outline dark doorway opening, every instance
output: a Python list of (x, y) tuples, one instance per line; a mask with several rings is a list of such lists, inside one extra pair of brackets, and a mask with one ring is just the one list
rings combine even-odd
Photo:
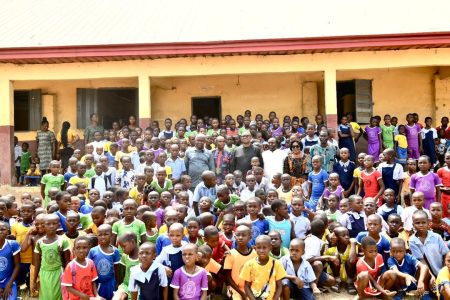
[(192, 114), (197, 116), (199, 118), (203, 118), (207, 116), (211, 118), (216, 118), (221, 120), (221, 96), (214, 96), (212, 97), (192, 97)]
[(372, 80), (356, 79), (358, 80), (342, 81), (337, 82), (337, 107), (338, 121), (344, 114), (351, 113), (353, 116), (353, 120), (361, 124), (369, 124), (372, 113), (372, 109), (373, 105), (372, 100)]
[(138, 88), (100, 88), (97, 93), (98, 101), (98, 112), (100, 113), (102, 120), (102, 124), (104, 128), (112, 128), (112, 123), (121, 120), (127, 125), (129, 116), (134, 115), (138, 121), (139, 120), (138, 111)]
[(353, 80), (351, 81), (341, 81), (337, 82), (337, 103), (338, 123), (343, 116), (348, 113), (352, 113), (353, 116), (355, 116), (355, 84)]

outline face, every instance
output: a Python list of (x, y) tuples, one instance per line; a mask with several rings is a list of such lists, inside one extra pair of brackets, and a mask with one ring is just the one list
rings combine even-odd
[(413, 225), (414, 229), (418, 232), (424, 232), (428, 230), (428, 218), (423, 215), (413, 215)]
[(235, 205), (233, 210), (235, 215), (238, 218), (236, 219), (240, 219), (243, 218), (245, 215), (245, 206), (243, 205)]
[(298, 198), (293, 198), (291, 204), (291, 208), (294, 214), (300, 214), (304, 209), (304, 204), (303, 200), (302, 200)]
[(48, 233), (55, 234), (60, 224), (59, 218), (55, 215), (55, 217), (47, 217), (47, 219), (45, 221), (45, 231)]
[(217, 234), (215, 235), (214, 235), (207, 237), (204, 238), (205, 242), (212, 248), (216, 248), (219, 244), (219, 235)]
[(165, 222), (167, 226), (168, 227), (169, 227), (173, 224), (177, 222), (178, 222), (178, 216), (175, 212), (175, 214), (171, 213), (172, 214), (167, 214), (165, 217)]
[(142, 246), (141, 246), (138, 253), (139, 257), (139, 261), (144, 265), (147, 266), (151, 265), (156, 255), (155, 251), (156, 250), (148, 245), (144, 245)]
[(31, 220), (34, 214), (34, 210), (32, 206), (26, 205), (25, 205), (20, 208), (20, 216), (25, 220)]
[(60, 201), (59, 201), (58, 205), (60, 210), (64, 211), (69, 209), (71, 202), (71, 196), (69, 195), (64, 195)]
[(259, 212), (261, 207), (260, 206), (256, 201), (250, 200), (248, 201), (247, 202), (247, 213), (252, 216), (258, 215)]
[(363, 248), (363, 250), (364, 256), (370, 259), (375, 259), (378, 253), (377, 250), (377, 246), (375, 245), (371, 246), (367, 246)]
[(430, 164), (427, 158), (421, 157), (420, 159), (419, 157), (418, 166), (420, 171), (428, 171), (430, 168)]
[(387, 204), (391, 205), (392, 204), (395, 202), (395, 193), (393, 191), (389, 190), (387, 191), (385, 191), (383, 197)]
[(364, 204), (364, 211), (366, 214), (368, 216), (375, 213), (376, 209), (376, 205), (374, 200), (372, 199), (365, 199)]
[(8, 235), (9, 235), (9, 231), (8, 227), (4, 224), (0, 224), (0, 238), (1, 240), (5, 240)]
[(442, 207), (443, 206), (439, 203), (432, 203), (430, 206), (430, 213), (433, 219), (439, 219), (439, 221), (442, 217), (443, 212)]
[(95, 203), (100, 197), (100, 193), (96, 190), (90, 190), (88, 195), (89, 197), (89, 199), (91, 203), (91, 205)]
[(272, 248), (280, 248), (281, 244), (281, 239), (279, 235), (280, 234), (275, 233), (270, 233), (269, 236), (271, 238), (271, 242)]
[(97, 212), (93, 213), (91, 215), (93, 223), (97, 226), (99, 226), (104, 223), (105, 219), (105, 215)]
[(367, 223), (367, 228), (370, 234), (371, 233), (377, 233), (381, 232), (381, 223), (379, 219), (374, 217), (369, 217)]
[(412, 203), (416, 208), (421, 209), (422, 209), (424, 201), (423, 197), (419, 196), (415, 196), (413, 193), (412, 199)]
[(328, 206), (331, 208), (335, 209), (337, 206), (338, 202), (336, 197), (329, 197), (328, 202)]
[(358, 197), (353, 201), (352, 208), (353, 209), (351, 210), (356, 211), (360, 212), (363, 208), (363, 202), (362, 198)]
[(398, 232), (399, 229), (402, 224), (401, 218), (400, 217), (392, 216), (393, 217), (388, 217), (388, 219), (387, 223), (389, 228), (389, 232), (393, 233)]
[(137, 209), (135, 203), (131, 203), (131, 201), (128, 201), (124, 203), (123, 208), (123, 213), (124, 217), (128, 219), (133, 218), (136, 214)]
[(169, 238), (173, 246), (181, 246), (181, 242), (183, 237), (183, 233), (182, 230), (178, 230), (178, 229), (176, 230), (170, 230), (169, 233)]
[(81, 259), (85, 259), (87, 256), (89, 252), (90, 248), (90, 246), (88, 242), (84, 240), (80, 240), (78, 241), (77, 241), (74, 247), (74, 252), (76, 257)]
[[(233, 220), (227, 219), (225, 219), (222, 224), (223, 229), (225, 233), (230, 233), (232, 232), (235, 225), (234, 218)], [(237, 231), (236, 233), (236, 239), (237, 237)]]
[(211, 203), (209, 199), (210, 198), (202, 198), (204, 199), (200, 199), (199, 204), (199, 208), (203, 211), (209, 211), (211, 207)]
[(196, 237), (200, 236), (198, 234), (200, 228), (199, 224), (195, 221), (190, 221), (187, 225), (187, 227), (188, 233), (190, 237)]
[(283, 205), (279, 208), (277, 209), (276, 213), (281, 216), (287, 219), (289, 217), (288, 208), (286, 204)]
[(371, 168), (373, 165), (373, 160), (370, 156), (366, 156), (364, 159), (364, 167), (367, 168)]
[(255, 249), (259, 259), (267, 259), (272, 248), (271, 243), (264, 241), (258, 241), (255, 246)]
[(197, 253), (194, 247), (189, 247), (185, 249), (183, 249), (182, 253), (182, 257), (184, 264), (190, 266), (194, 265), (197, 260)]
[(80, 207), (80, 199), (75, 197), (71, 199), (71, 202), (70, 209), (74, 211), (78, 211), (78, 210)]
[(312, 159), (312, 162), (313, 168), (317, 170), (318, 169), (321, 167), (321, 163), (320, 159), (314, 158), (316, 159)]
[(123, 243), (119, 243), (121, 248), (122, 248), (123, 252), (124, 253), (128, 255), (132, 253), (136, 246), (136, 242), (134, 241), (130, 241)]

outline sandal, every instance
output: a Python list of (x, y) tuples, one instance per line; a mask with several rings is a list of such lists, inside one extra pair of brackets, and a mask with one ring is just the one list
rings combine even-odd
[(330, 287), (331, 291), (335, 292), (336, 293), (340, 293), (339, 284), (336, 284)]
[(347, 293), (351, 295), (357, 295), (357, 292), (353, 285), (351, 283), (347, 283)]

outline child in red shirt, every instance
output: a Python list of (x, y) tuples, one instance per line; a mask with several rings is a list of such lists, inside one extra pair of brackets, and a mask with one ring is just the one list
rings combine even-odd
[(381, 207), (382, 203), (381, 195), (383, 194), (385, 188), (381, 173), (373, 167), (374, 163), (374, 158), (370, 155), (366, 155), (364, 159), (364, 169), (361, 173), (361, 184), (358, 190), (358, 195), (361, 195), (361, 192), (364, 191), (364, 197), (370, 197), (374, 198), (377, 202), (377, 207)]
[(218, 229), (214, 226), (207, 226), (204, 230), (204, 240), (207, 245), (210, 246), (213, 251), (211, 256), (214, 260), (220, 264), (222, 264), (223, 261), (225, 257), (225, 254), (229, 252), (230, 248), (225, 244), (225, 241), (220, 238), (219, 235)]
[[(89, 299), (104, 299), (98, 296), (97, 289), (95, 282), (98, 277), (96, 268), (93, 261), (87, 257), (90, 249), (90, 240), (86, 237), (78, 237), (74, 243), (74, 251), (75, 259), (70, 262), (66, 267), (63, 274), (61, 284), (63, 286), (67, 288), (63, 298), (69, 300), (80, 300), (78, 299), (89, 297)], [(88, 279), (92, 284), (86, 284)]]

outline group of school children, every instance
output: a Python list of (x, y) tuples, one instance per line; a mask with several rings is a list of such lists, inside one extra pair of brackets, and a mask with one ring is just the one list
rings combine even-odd
[[(444, 118), (438, 130), (431, 128), (431, 119), (427, 118), (423, 129), (413, 114), (408, 114), (406, 126), (397, 125), (390, 116), (384, 116), (385, 124), (380, 126), (380, 118), (373, 117), (370, 125), (363, 130), (348, 116), (344, 116), (338, 129), (339, 139), (333, 172), (323, 169), (324, 158), (317, 154), (310, 158), (311, 168), (307, 181), (300, 185), (288, 174), (278, 174), (267, 179), (256, 161), (246, 175), (238, 170), (221, 177), (220, 170), (203, 172), (200, 184), (193, 188), (191, 179), (184, 171), (179, 179), (172, 180), (170, 167), (165, 164), (168, 155), (172, 160), (183, 159), (186, 154), (152, 144), (141, 158), (141, 163), (151, 159), (151, 166), (134, 165), (128, 138), (121, 143), (122, 151), (112, 153), (87, 144), (84, 155), (78, 148), (69, 160), (68, 170), (62, 170), (60, 161), (52, 161), (41, 182), (41, 197), (23, 193), (18, 202), (13, 195), (0, 196), (0, 299), (17, 299), (25, 294), (47, 300), (72, 299), (205, 299), (212, 297), (239, 299), (315, 299), (318, 295), (332, 291), (356, 295), (360, 298), (377, 297), (401, 299), (411, 292), (422, 299), (450, 299), (450, 155), (447, 151), (450, 131)], [(279, 120), (271, 113), (266, 123), (270, 136), (258, 135), (260, 146), (271, 136), (283, 141), (317, 140), (320, 133), (331, 133), (323, 123), (310, 124), (302, 118), (302, 127), (291, 128), (285, 117), (282, 131), (278, 130)], [(217, 122), (196, 122), (188, 128), (213, 136), (212, 147), (215, 142)], [(356, 153), (355, 143), (363, 133), (368, 139), (368, 153)], [(238, 136), (246, 133), (250, 123), (239, 117)], [(182, 139), (189, 149), (192, 138)], [(426, 141), (431, 131), (433, 147)], [(237, 123), (230, 117), (224, 126)], [(350, 181), (344, 185), (341, 180), (349, 177)], [(228, 145), (231, 152), (237, 145)], [(115, 137), (120, 141), (121, 131)]]

